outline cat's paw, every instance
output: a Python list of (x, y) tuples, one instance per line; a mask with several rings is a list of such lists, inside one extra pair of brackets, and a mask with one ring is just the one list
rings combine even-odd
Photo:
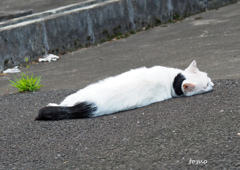
[(47, 106), (47, 107), (52, 106), (60, 106), (58, 104), (54, 103), (49, 103)]

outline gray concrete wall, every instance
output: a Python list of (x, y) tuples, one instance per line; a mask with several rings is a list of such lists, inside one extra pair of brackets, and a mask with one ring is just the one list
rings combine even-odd
[(7, 68), (24, 62), (26, 57), (30, 60), (35, 60), (46, 53), (54, 53), (56, 54), (86, 46), (99, 43), (107, 40), (111, 36), (118, 33), (128, 33), (134, 30), (138, 30), (144, 27), (150, 27), (161, 24), (173, 19), (183, 18), (210, 9), (216, 8), (236, 2), (238, 0), (136, 0), (111, 0), (99, 3), (80, 8), (74, 9), (32, 20), (22, 22), (0, 28), (0, 71)]

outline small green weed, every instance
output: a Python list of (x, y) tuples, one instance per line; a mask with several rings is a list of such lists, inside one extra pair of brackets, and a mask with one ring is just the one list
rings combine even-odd
[(136, 34), (136, 32), (137, 31), (133, 30), (129, 32), (132, 34)]
[[(17, 88), (19, 92), (31, 92), (36, 91), (40, 89), (40, 87), (43, 87), (43, 85), (40, 85), (41, 80), (41, 76), (34, 77), (34, 75), (29, 76), (29, 74), (22, 73), (20, 78), (18, 79), (15, 75), (15, 81), (9, 80), (11, 82), (11, 86), (15, 87)], [(25, 58), (26, 62), (28, 62), (28, 58), (27, 57)], [(27, 70), (29, 67), (29, 63), (27, 66)]]
[(40, 89), (40, 87), (43, 87), (43, 85), (40, 85), (41, 79), (40, 75), (39, 77), (34, 77), (32, 73), (31, 78), (28, 74), (22, 73), (21, 78), (19, 78), (19, 79), (15, 77), (15, 81), (9, 80), (11, 82), (11, 86), (18, 88), (19, 92), (26, 92), (30, 91), (31, 92), (36, 91)]

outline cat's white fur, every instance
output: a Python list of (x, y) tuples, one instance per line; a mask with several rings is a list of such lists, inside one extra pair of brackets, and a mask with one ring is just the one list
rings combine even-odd
[(211, 80), (207, 75), (207, 74), (198, 70), (195, 59), (189, 66), (189, 67), (184, 70), (159, 66), (155, 66), (151, 68), (141, 67), (143, 68), (134, 69), (116, 76), (112, 77), (106, 79), (90, 85), (65, 98), (59, 105), (51, 103), (47, 106), (73, 106), (79, 103), (84, 102), (94, 103), (98, 109), (93, 113), (94, 117), (117, 112), (145, 106), (153, 103), (162, 101), (174, 97), (178, 97), (175, 93), (173, 87), (173, 83), (174, 79), (178, 73), (182, 73), (186, 78), (183, 82), (181, 87), (183, 92), (185, 96), (189, 96), (206, 92), (211, 91), (214, 85)]

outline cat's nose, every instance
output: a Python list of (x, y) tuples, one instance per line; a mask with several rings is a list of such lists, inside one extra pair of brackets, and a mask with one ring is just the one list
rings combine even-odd
[(211, 82), (211, 86), (214, 86), (214, 84), (215, 83)]

